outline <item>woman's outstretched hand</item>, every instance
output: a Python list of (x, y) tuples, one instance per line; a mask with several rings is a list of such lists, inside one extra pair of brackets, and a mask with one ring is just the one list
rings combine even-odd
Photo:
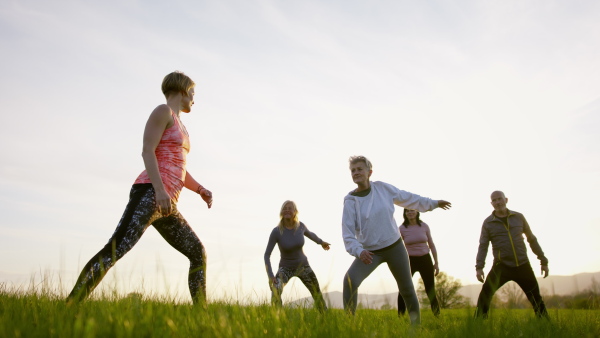
[(328, 250), (330, 249), (330, 243), (328, 243), (323, 241), (321, 244), (322, 248), (327, 251)]
[(209, 209), (211, 208), (213, 202), (212, 193), (212, 192), (207, 189), (203, 188), (200, 191), (200, 195), (205, 202), (206, 202)]
[(443, 200), (438, 200), (438, 206), (444, 210), (447, 210), (451, 208), (451, 203), (447, 201)]

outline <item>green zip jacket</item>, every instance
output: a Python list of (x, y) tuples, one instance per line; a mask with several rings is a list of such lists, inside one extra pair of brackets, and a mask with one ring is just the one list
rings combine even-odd
[(514, 211), (508, 210), (508, 226), (498, 218), (493, 213), (488, 217), (483, 222), (476, 261), (476, 269), (482, 269), (484, 268), (490, 240), (491, 240), (494, 259), (493, 265), (500, 263), (510, 267), (516, 267), (529, 262), (523, 236), (524, 233), (532, 250), (536, 254), (542, 265), (548, 265), (548, 260), (544, 254), (542, 249), (538, 243), (537, 239), (533, 234), (523, 214)]

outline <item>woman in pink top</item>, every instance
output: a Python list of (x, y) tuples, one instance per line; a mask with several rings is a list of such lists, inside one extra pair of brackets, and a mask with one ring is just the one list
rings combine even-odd
[[(431, 304), (431, 308), (435, 316), (439, 316), (440, 312), (439, 304), (435, 290), (435, 281), (434, 276), (437, 276), (439, 272), (437, 253), (428, 225), (420, 220), (420, 212), (410, 209), (404, 209), (403, 217), (405, 222), (399, 227), (400, 232), (405, 244), (409, 257), (412, 276), (418, 270), (424, 283), (425, 289)], [(403, 315), (406, 310), (406, 306), (400, 293), (398, 296), (398, 311), (399, 315)], [(432, 253), (435, 263), (432, 262), (430, 251)]]
[(94, 289), (112, 266), (134, 246), (149, 226), (153, 225), (166, 241), (190, 260), (188, 280), (189, 289), (194, 303), (206, 301), (206, 257), (203, 245), (190, 226), (177, 209), (176, 203), (183, 186), (198, 193), (210, 208), (212, 204), (212, 193), (196, 181), (186, 169), (186, 157), (190, 149), (189, 137), (185, 128), (180, 119), (180, 112), (189, 113), (194, 102), (194, 91), (195, 83), (186, 75), (177, 71), (164, 76), (162, 90), (167, 102), (156, 107), (149, 117), (144, 132), (142, 157), (146, 168), (135, 181), (131, 189), (129, 202), (115, 231), (107, 243), (85, 266), (67, 300), (70, 303), (85, 299)]

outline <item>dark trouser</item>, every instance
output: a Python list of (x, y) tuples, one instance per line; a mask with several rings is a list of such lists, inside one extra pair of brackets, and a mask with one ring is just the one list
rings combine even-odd
[(86, 298), (100, 282), (110, 268), (135, 245), (149, 226), (153, 225), (160, 234), (169, 244), (188, 258), (190, 262), (190, 266), (188, 278), (188, 283), (193, 302), (204, 302), (206, 298), (206, 255), (203, 245), (187, 222), (178, 211), (175, 205), (172, 205), (172, 212), (166, 216), (162, 216), (158, 210), (155, 199), (155, 194), (152, 184), (133, 184), (130, 194), (130, 199), (123, 215), (114, 233), (107, 243), (84, 267), (73, 289), (68, 297), (68, 301), (80, 301)]
[[(423, 281), (425, 289), (431, 305), (431, 309), (436, 317), (440, 314), (440, 306), (436, 294), (435, 289), (434, 266), (430, 254), (420, 256), (409, 256), (411, 271), (411, 275), (414, 276), (415, 272), (419, 272)], [(406, 311), (406, 306), (402, 296), (399, 292), (398, 299), (398, 314), (403, 315)]]
[(365, 264), (358, 258), (355, 259), (344, 277), (343, 288), (343, 293), (344, 309), (354, 315), (357, 307), (358, 289), (361, 283), (382, 263), (387, 263), (389, 268), (397, 283), (399, 292), (406, 301), (411, 324), (420, 324), (420, 311), (418, 299), (416, 295), (410, 271), (410, 265), (407, 251), (401, 238), (397, 242), (385, 248), (373, 251), (373, 260), (371, 264)]
[(326, 310), (327, 308), (321, 292), (317, 278), (313, 270), (309, 265), (305, 265), (296, 269), (284, 267), (280, 267), (275, 277), (276, 279), (276, 283), (271, 285), (272, 295), (272, 304), (280, 306), (282, 305), (281, 295), (284, 287), (292, 277), (298, 277), (310, 292), (314, 300), (315, 306), (321, 311)]
[(479, 296), (475, 316), (480, 317), (487, 318), (487, 314), (489, 310), (491, 300), (495, 292), (506, 283), (509, 281), (514, 281), (519, 285), (532, 305), (537, 317), (547, 317), (548, 315), (545, 305), (541, 296), (539, 287), (530, 263), (526, 263), (516, 267), (509, 267), (500, 263), (492, 267), (488, 274)]

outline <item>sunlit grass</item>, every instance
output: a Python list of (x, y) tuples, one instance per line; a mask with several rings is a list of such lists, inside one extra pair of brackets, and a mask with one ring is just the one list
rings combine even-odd
[(254, 305), (244, 305), (234, 299), (211, 302), (205, 306), (196, 306), (164, 296), (145, 296), (141, 293), (134, 293), (124, 297), (108, 291), (78, 305), (68, 306), (61, 295), (42, 283), (23, 290), (0, 284), (0, 337), (141, 337), (148, 336), (165, 337), (169, 336), (236, 337), (284, 336), (295, 337), (397, 337), (405, 336), (432, 337), (600, 337), (600, 311), (584, 310), (550, 310), (550, 321), (536, 319), (531, 309), (517, 310), (492, 310), (489, 320), (476, 320), (472, 319), (473, 309), (443, 310), (441, 318), (435, 318), (428, 309), (422, 309), (422, 326), (411, 327), (406, 316), (398, 319), (395, 309), (389, 310), (362, 309), (353, 317), (346, 314), (340, 309), (331, 309), (323, 314), (312, 308), (273, 308), (267, 300)]

